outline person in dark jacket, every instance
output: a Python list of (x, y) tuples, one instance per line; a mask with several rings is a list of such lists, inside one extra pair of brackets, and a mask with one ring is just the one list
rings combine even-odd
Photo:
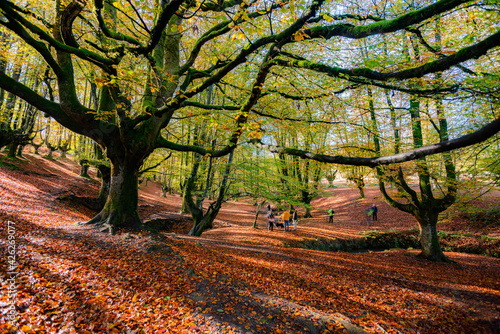
[(273, 211), (269, 211), (267, 215), (268, 223), (268, 229), (269, 231), (273, 231), (274, 224), (276, 223), (275, 217), (274, 216), (272, 212)]
[(372, 221), (377, 221), (377, 217), (378, 209), (376, 205), (374, 203), (371, 208), (372, 214)]

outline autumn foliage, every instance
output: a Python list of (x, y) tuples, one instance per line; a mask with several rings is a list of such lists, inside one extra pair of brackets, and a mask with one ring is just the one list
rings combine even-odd
[[(64, 200), (69, 196), (96, 196), (99, 183), (78, 177), (78, 165), (67, 159), (52, 161), (28, 155), (26, 161), (10, 162), (0, 169), (0, 226), (1, 272), (7, 273), (7, 221), (15, 223), (16, 260), (17, 266), (15, 307), (18, 333), (363, 333), (496, 333), (500, 327), (500, 259), (493, 257), (460, 253), (445, 253), (456, 263), (433, 263), (416, 258), (417, 250), (403, 249), (356, 253), (319, 251), (284, 246), (307, 238), (320, 237), (359, 237), (364, 230), (406, 229), (416, 224), (409, 215), (387, 214), (389, 208), (381, 204), (380, 225), (367, 227), (361, 219), (356, 219), (356, 210), (371, 201), (380, 199), (374, 189), (368, 190), (366, 202), (354, 200), (355, 190), (339, 189), (341, 195), (317, 200), (316, 205), (337, 205), (334, 226), (326, 224), (325, 212), (312, 212), (317, 219), (299, 223), (299, 231), (286, 233), (281, 230), (267, 232), (263, 215), (259, 220), (257, 229), (250, 228), (254, 207), (245, 203), (232, 203), (225, 206), (214, 229), (197, 238), (174, 232), (162, 233), (145, 232), (111, 235), (75, 224), (89, 219), (95, 213), (76, 202)], [(141, 190), (140, 217), (159, 211), (179, 212), (180, 201), (173, 196), (163, 200), (154, 187)], [(7, 324), (4, 311), (10, 302), (3, 283), (0, 301), (0, 333), (14, 332), (12, 325)], [(176, 226), (178, 233), (184, 227)]]

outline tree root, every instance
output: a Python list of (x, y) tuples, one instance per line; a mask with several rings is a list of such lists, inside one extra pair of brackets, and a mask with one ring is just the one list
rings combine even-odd
[(100, 213), (93, 218), (86, 222), (82, 222), (76, 223), (79, 225), (100, 225), (102, 221)]
[(136, 222), (129, 218), (128, 222), (125, 217), (119, 212), (111, 211), (113, 212), (102, 212), (97, 215), (93, 218), (86, 222), (81, 222), (77, 224), (80, 225), (87, 226), (91, 225), (96, 228), (101, 232), (107, 232), (111, 234), (115, 234), (117, 230), (123, 228), (129, 230), (133, 230), (138, 231), (143, 230), (142, 224), (138, 221)]
[(92, 225), (96, 228), (98, 228), (100, 232), (109, 232), (109, 234), (114, 234), (115, 230), (115, 228), (113, 224), (114, 219), (112, 218), (116, 216), (116, 215), (111, 214), (105, 219), (103, 219), (101, 214), (98, 214), (93, 218), (86, 222), (82, 222), (77, 224), (83, 226)]

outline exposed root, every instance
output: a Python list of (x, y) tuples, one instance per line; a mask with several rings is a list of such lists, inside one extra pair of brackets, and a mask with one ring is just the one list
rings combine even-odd
[(98, 225), (102, 224), (101, 214), (98, 214), (93, 218), (86, 222), (81, 222), (77, 224), (79, 225)]
[(81, 222), (77, 225), (91, 225), (99, 229), (100, 232), (107, 232), (113, 235), (119, 229), (125, 229), (134, 231), (138, 231), (143, 230), (143, 226), (140, 222), (130, 218), (128, 219), (118, 212), (112, 212), (108, 213), (108, 212), (103, 213), (103, 211), (90, 220), (86, 222)]
[(105, 223), (102, 225), (103, 227), (99, 229), (99, 231), (104, 233), (108, 232), (109, 234), (113, 235), (115, 231), (114, 232), (114, 227), (111, 225), (107, 223)]

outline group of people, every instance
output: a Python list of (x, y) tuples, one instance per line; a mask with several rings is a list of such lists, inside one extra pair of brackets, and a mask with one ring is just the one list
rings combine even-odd
[(268, 229), (269, 231), (273, 231), (274, 226), (279, 227), (283, 227), (285, 231), (290, 231), (290, 218), (292, 221), (293, 227), (293, 231), (297, 229), (298, 218), (298, 215), (296, 210), (284, 211), (281, 216), (281, 218), (283, 222), (281, 223), (277, 222), (276, 218), (274, 215), (270, 205), (268, 205), (268, 212), (266, 218), (267, 216), (268, 222)]
[[(298, 215), (296, 210), (284, 211), (281, 216), (283, 223), (277, 222), (276, 218), (273, 213), (272, 209), (270, 205), (268, 205), (268, 212), (266, 216), (268, 220), (268, 230), (273, 231), (274, 226), (279, 227), (283, 227), (285, 231), (290, 231), (290, 217), (293, 225), (293, 230), (297, 230)], [(378, 217), (377, 216), (378, 210), (377, 206), (374, 204), (365, 211), (367, 215), (367, 222), (369, 226), (370, 221), (377, 221)], [(329, 223), (333, 223), (333, 220), (335, 212), (333, 208), (330, 208), (328, 211)]]

